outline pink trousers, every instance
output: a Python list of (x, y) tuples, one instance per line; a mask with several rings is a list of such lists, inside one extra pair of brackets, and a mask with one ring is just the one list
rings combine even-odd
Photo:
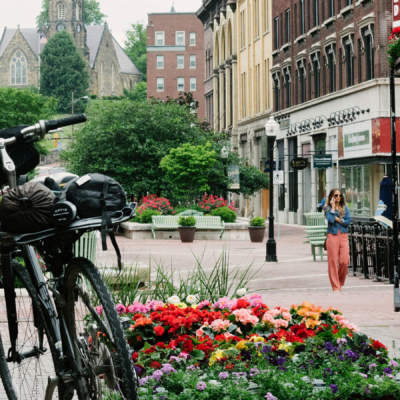
[(327, 234), (327, 242), (328, 268), (328, 273), (331, 285), (333, 290), (340, 290), (344, 284), (348, 272), (349, 258), (349, 253), (348, 234), (339, 232), (337, 235), (331, 234)]

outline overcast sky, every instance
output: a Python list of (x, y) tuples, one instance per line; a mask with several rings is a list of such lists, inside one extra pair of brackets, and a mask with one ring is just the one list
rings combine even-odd
[[(99, 2), (101, 11), (106, 15), (107, 22), (114, 36), (122, 46), (124, 44), (126, 31), (130, 29), (131, 25), (138, 22), (146, 25), (147, 21), (147, 14), (157, 12), (169, 12), (173, 2), (177, 12), (194, 12), (198, 10), (202, 4), (202, 0), (102, 0), (98, 0)], [(0, 35), (3, 31), (4, 27), (16, 28), (18, 24), (22, 28), (29, 28), (37, 26), (35, 21), (41, 10), (42, 0), (12, 0), (11, 6), (7, 0), (0, 0)]]

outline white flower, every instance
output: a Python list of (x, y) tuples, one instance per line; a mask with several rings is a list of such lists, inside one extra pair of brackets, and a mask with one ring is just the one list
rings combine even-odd
[(236, 291), (237, 296), (241, 297), (245, 295), (247, 293), (247, 289), (245, 288), (241, 288)]
[(186, 298), (186, 302), (189, 304), (196, 304), (200, 301), (199, 300), (197, 295), (188, 295)]
[(180, 303), (180, 298), (178, 296), (174, 295), (172, 296), (167, 299), (167, 303), (173, 304), (177, 304)]

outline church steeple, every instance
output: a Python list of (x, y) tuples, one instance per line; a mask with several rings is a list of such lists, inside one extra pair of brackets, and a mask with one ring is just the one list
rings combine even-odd
[(49, 14), (48, 19), (49, 23), (47, 36), (49, 38), (57, 32), (64, 30), (71, 34), (77, 48), (83, 51), (84, 55), (87, 51), (86, 42), (86, 31), (84, 23), (83, 8), (84, 0), (49, 0)]

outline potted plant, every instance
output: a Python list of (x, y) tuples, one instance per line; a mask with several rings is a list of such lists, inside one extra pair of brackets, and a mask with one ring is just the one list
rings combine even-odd
[(250, 220), (248, 229), (249, 229), (250, 240), (253, 242), (262, 242), (264, 238), (265, 232), (265, 219), (261, 217), (255, 217)]
[(184, 242), (193, 242), (195, 234), (196, 229), (195, 227), (196, 221), (194, 217), (195, 216), (180, 216), (178, 220), (178, 229), (180, 236), (181, 241)]

